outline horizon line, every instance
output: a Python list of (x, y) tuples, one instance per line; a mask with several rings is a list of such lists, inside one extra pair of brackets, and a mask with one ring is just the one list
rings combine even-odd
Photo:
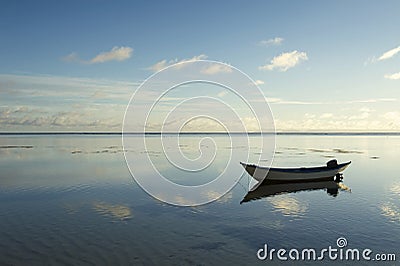
[(245, 134), (252, 135), (269, 135), (273, 134), (278, 135), (400, 135), (400, 131), (289, 131), (267, 132), (200, 132), (156, 132), (158, 131), (150, 132), (122, 132), (92, 131), (94, 132), (88, 131), (35, 131), (31, 132), (0, 132), (0, 135), (121, 135), (125, 134), (130, 135), (172, 135), (202, 135), (200, 134), (209, 135), (241, 135)]

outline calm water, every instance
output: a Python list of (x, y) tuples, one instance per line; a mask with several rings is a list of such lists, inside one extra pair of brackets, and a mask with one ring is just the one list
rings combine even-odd
[[(125, 162), (120, 136), (47, 136), (0, 136), (0, 265), (49, 265), (62, 264), (85, 265), (159, 265), (226, 265), (280, 264), (278, 260), (270, 261), (259, 261), (255, 253), (266, 243), (273, 248), (311, 248), (320, 249), (335, 246), (337, 238), (346, 237), (349, 248), (371, 249), (376, 253), (395, 253), (399, 262), (400, 232), (400, 176), (399, 172), (400, 136), (277, 136), (274, 166), (305, 166), (322, 165), (333, 157), (340, 162), (351, 160), (352, 164), (344, 173), (344, 184), (352, 190), (340, 190), (336, 198), (327, 193), (326, 189), (299, 192), (261, 198), (240, 204), (247, 191), (248, 175), (243, 173), (238, 185), (222, 198), (215, 202), (197, 207), (179, 207), (163, 203), (149, 196), (133, 180)], [(203, 184), (225, 167), (225, 158), (232, 152), (239, 168), (239, 162), (248, 150), (246, 146), (230, 146), (225, 136), (212, 136), (218, 148), (218, 153), (211, 167), (201, 174), (191, 177), (168, 164), (158, 144), (158, 136), (147, 136), (148, 150), (136, 150), (135, 145), (125, 148), (128, 152), (152, 156), (159, 171), (172, 181), (183, 184)], [(199, 140), (203, 136), (187, 135), (182, 137), (181, 148), (187, 157), (196, 158), (199, 154)], [(261, 154), (254, 144), (250, 149), (249, 162)], [(251, 136), (255, 144), (263, 136)], [(268, 164), (269, 160), (261, 155), (262, 163)], [(333, 264), (353, 264), (337, 261)], [(383, 265), (396, 265), (392, 262)]]

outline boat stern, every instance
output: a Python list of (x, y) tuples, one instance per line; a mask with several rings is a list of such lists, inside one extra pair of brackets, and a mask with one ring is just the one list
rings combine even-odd
[(248, 174), (254, 178), (255, 180), (259, 182), (264, 180), (266, 178), (268, 171), (268, 169), (266, 168), (262, 168), (252, 164), (248, 164), (241, 162), (240, 163), (244, 168)]
[(255, 171), (256, 167), (255, 165), (251, 165), (241, 162), (240, 163), (244, 168), (249, 175), (253, 176)]

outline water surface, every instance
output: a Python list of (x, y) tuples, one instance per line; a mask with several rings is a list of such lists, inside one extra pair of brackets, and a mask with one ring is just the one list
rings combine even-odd
[[(324, 189), (283, 194), (240, 203), (247, 192), (248, 178), (246, 173), (239, 172), (240, 182), (228, 193), (216, 202), (196, 207), (178, 207), (161, 202), (146, 194), (133, 180), (125, 162), (123, 151), (152, 156), (161, 172), (174, 182), (194, 185), (208, 182), (225, 167), (225, 158), (232, 152), (240, 170), (239, 160), (247, 153), (247, 146), (229, 146), (225, 135), (212, 136), (220, 151), (211, 167), (195, 177), (186, 174), (167, 164), (157, 143), (159, 136), (145, 136), (150, 143), (156, 143), (147, 150), (135, 150), (135, 146), (122, 148), (120, 136), (62, 135), (9, 135), (0, 137), (0, 265), (48, 265), (63, 264), (84, 265), (125, 264), (142, 265), (170, 264), (187, 265), (226, 265), (279, 264), (279, 261), (258, 261), (256, 253), (265, 243), (274, 248), (312, 248), (321, 249), (330, 245), (335, 246), (337, 237), (346, 237), (349, 247), (360, 248), (369, 248), (377, 252), (396, 253), (399, 258), (400, 234), (400, 177), (398, 166), (400, 136), (354, 136), (281, 135), (276, 138), (276, 152), (273, 165), (286, 167), (322, 165), (334, 157), (340, 162), (352, 160), (352, 164), (344, 173), (344, 184), (352, 190), (342, 190), (334, 197)], [(188, 157), (195, 158), (199, 155), (199, 135), (182, 136), (181, 148)], [(261, 164), (269, 164), (268, 160), (256, 146), (250, 146), (249, 162), (261, 155)], [(264, 136), (250, 136), (256, 140)], [(239, 135), (234, 138), (246, 138)], [(331, 262), (341, 264), (347, 262)]]

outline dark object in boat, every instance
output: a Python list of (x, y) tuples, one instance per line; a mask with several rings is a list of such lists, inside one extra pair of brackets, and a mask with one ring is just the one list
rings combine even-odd
[(335, 168), (339, 165), (338, 164), (336, 159), (334, 159), (327, 162), (327, 167), (330, 168)]

